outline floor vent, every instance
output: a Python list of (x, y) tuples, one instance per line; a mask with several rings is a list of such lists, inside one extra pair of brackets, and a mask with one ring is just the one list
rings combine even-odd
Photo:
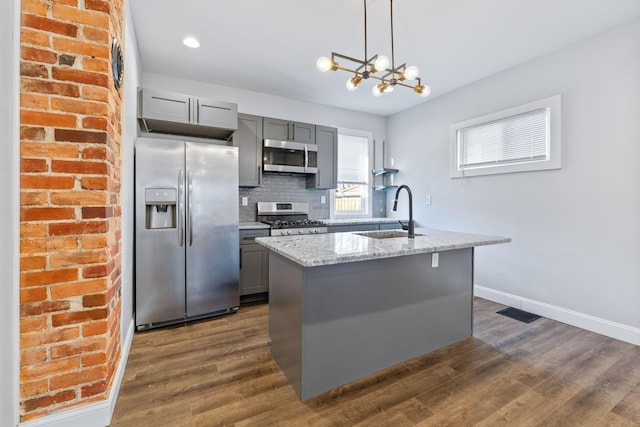
[(530, 323), (540, 318), (541, 316), (531, 313), (512, 307), (507, 308), (499, 311), (496, 313), (525, 323)]

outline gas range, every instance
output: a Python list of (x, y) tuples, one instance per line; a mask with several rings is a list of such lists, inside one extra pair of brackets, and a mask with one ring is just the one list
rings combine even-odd
[(266, 224), (270, 225), (270, 236), (277, 236), (317, 234), (327, 233), (327, 226), (321, 221), (308, 218), (308, 203), (302, 202), (257, 202), (258, 216), (258, 220)]

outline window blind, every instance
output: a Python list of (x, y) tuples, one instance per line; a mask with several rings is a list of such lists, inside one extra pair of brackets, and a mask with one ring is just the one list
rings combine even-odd
[(548, 160), (550, 147), (550, 108), (547, 107), (485, 123), (457, 130), (458, 152), (458, 169), (467, 169), (514, 163), (527, 162), (541, 160)]
[(339, 135), (338, 144), (338, 182), (342, 183), (357, 184), (367, 184), (369, 175), (368, 166), (368, 139), (364, 137), (345, 135)]

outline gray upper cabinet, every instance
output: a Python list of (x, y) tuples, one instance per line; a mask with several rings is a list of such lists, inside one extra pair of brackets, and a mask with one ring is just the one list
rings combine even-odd
[(337, 188), (337, 129), (335, 128), (317, 125), (315, 131), (315, 137), (318, 148), (317, 160), (318, 162), (318, 172), (314, 175), (310, 175), (307, 179), (307, 188), (324, 189), (333, 189)]
[(207, 99), (186, 95), (150, 89), (141, 89), (139, 93), (138, 106), (138, 117), (143, 131), (192, 136), (226, 139), (237, 129), (237, 104)]
[(262, 117), (244, 114), (238, 114), (238, 129), (233, 136), (233, 146), (238, 147), (239, 155), (239, 186), (254, 187), (262, 186), (262, 151), (263, 129), (263, 121)]
[(264, 138), (283, 141), (292, 141), (301, 143), (314, 144), (316, 143), (316, 125), (306, 123), (296, 122), (279, 119), (265, 117), (263, 122)]

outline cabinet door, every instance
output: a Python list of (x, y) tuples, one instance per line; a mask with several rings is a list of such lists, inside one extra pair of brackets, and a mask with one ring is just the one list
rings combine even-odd
[(291, 131), (289, 136), (290, 140), (297, 142), (303, 143), (314, 144), (316, 143), (316, 126), (312, 124), (296, 122), (292, 122), (291, 127)]
[(195, 122), (200, 125), (226, 129), (237, 129), (237, 104), (200, 98), (196, 98), (193, 102), (195, 102), (194, 110), (196, 115)]
[[(318, 171), (316, 175), (311, 177), (307, 182), (307, 188), (311, 187), (319, 189), (333, 189), (337, 188), (337, 129), (323, 126), (316, 126), (316, 140), (318, 148), (317, 156), (318, 164)], [(311, 180), (313, 186), (308, 185)]]
[(263, 131), (264, 139), (270, 139), (284, 141), (289, 141), (289, 122), (285, 120), (264, 117), (263, 122)]
[(238, 128), (233, 137), (233, 145), (239, 148), (239, 186), (254, 187), (260, 186), (262, 182), (262, 156), (263, 122), (262, 117), (243, 114), (238, 114)]
[(186, 95), (178, 94), (147, 89), (143, 89), (142, 94), (141, 110), (138, 116), (148, 119), (154, 119), (173, 122), (184, 123), (190, 123), (191, 119), (191, 108), (192, 98)]
[(265, 292), (268, 292), (268, 272), (267, 268), (268, 262), (268, 251), (258, 244), (246, 244), (240, 245), (240, 295), (246, 295)]

